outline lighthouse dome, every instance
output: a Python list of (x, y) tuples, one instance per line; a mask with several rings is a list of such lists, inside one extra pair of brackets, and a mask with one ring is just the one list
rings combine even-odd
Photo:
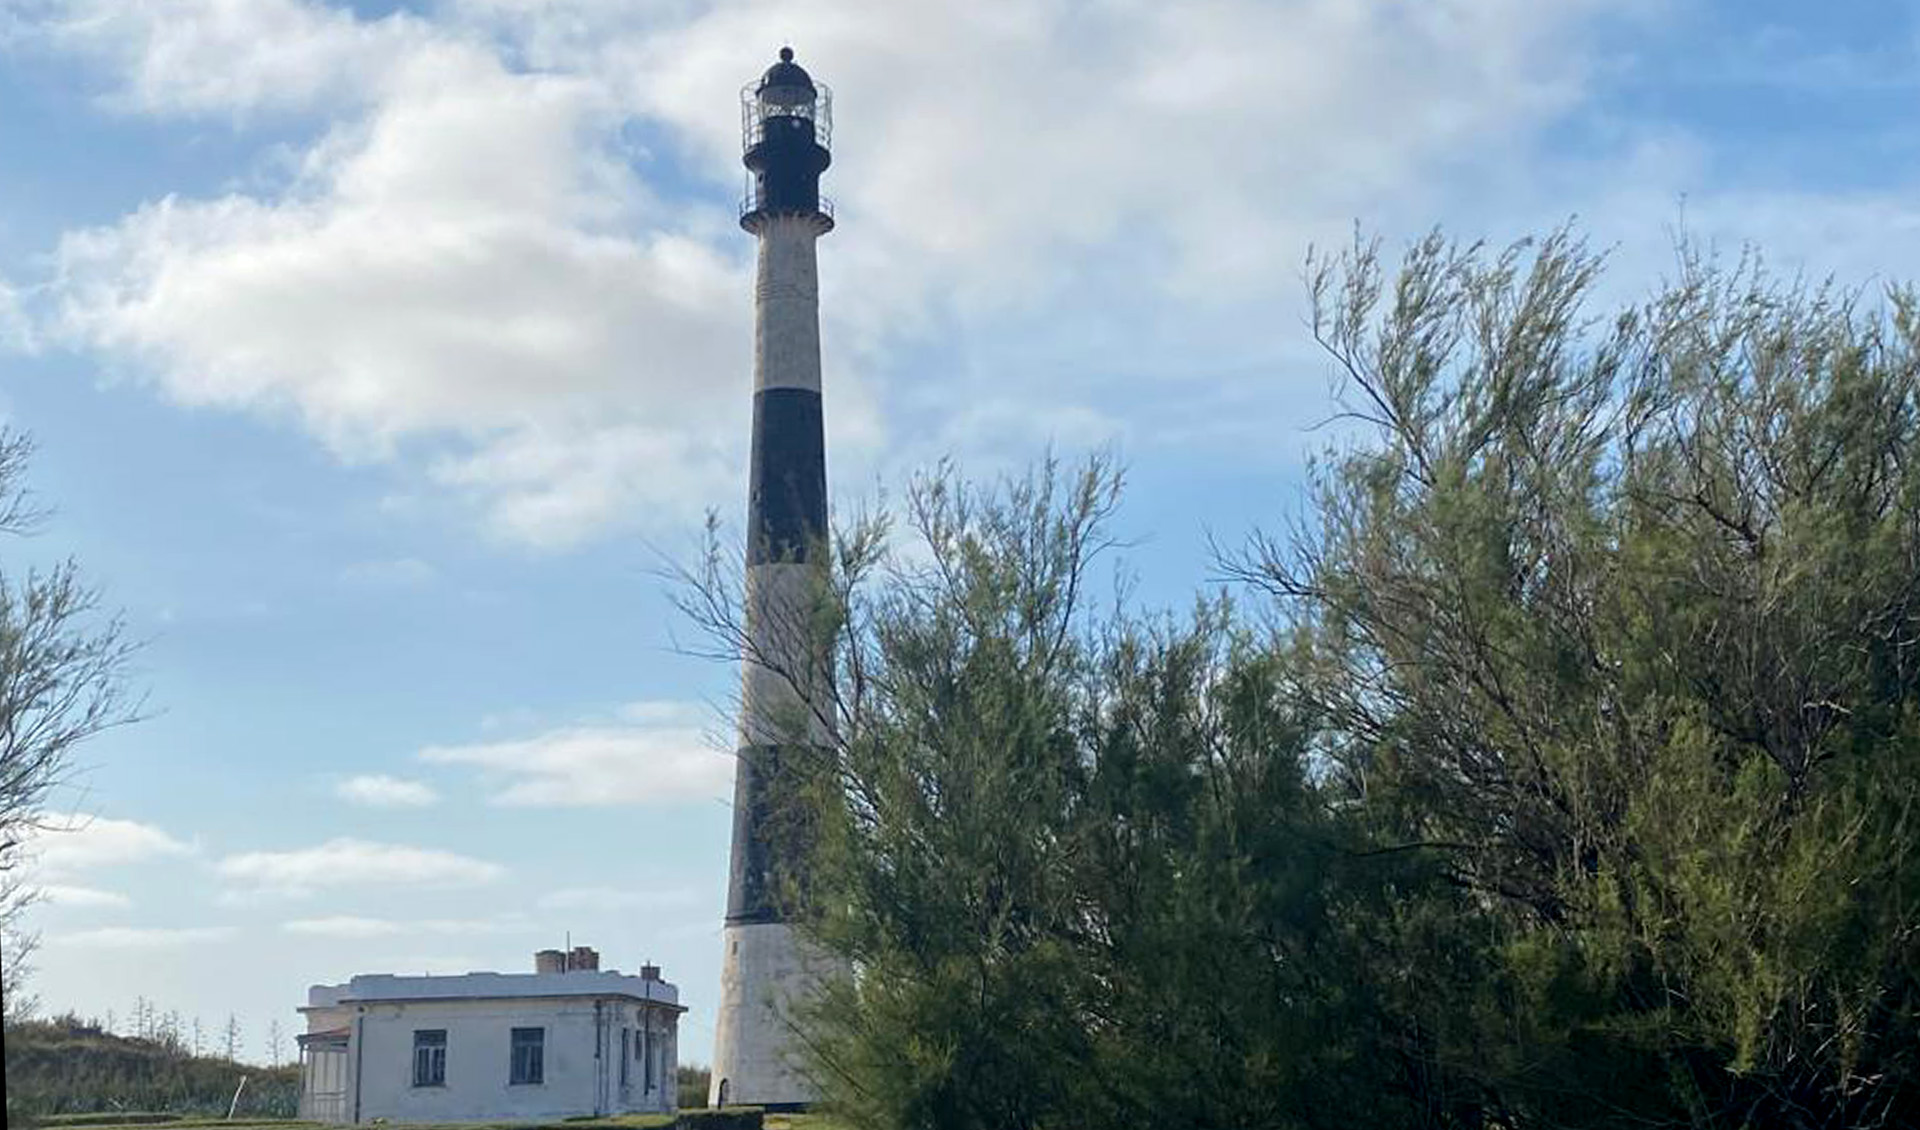
[(782, 47), (778, 61), (766, 71), (756, 89), (765, 101), (785, 104), (790, 103), (811, 102), (816, 90), (815, 84), (806, 70), (793, 61), (793, 50), (789, 47)]

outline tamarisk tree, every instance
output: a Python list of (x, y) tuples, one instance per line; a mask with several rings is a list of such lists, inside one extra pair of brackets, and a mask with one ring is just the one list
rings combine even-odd
[[(1912, 1123), (1920, 1083), (1920, 535), (1920, 299), (1902, 287), (1884, 295), (1777, 281), (1752, 254), (1729, 264), (1682, 244), (1676, 275), (1644, 303), (1603, 318), (1592, 310), (1603, 259), (1566, 232), (1497, 253), (1428, 237), (1390, 271), (1366, 242), (1312, 269), (1315, 334), (1339, 367), (1361, 439), (1321, 465), (1313, 513), (1289, 532), (1255, 539), (1233, 571), (1276, 596), (1307, 647), (1305, 669), (1323, 721), (1329, 799), (1431, 857), (1476, 898), (1499, 973), (1505, 1039), (1407, 1027), (1401, 1054), (1426, 1077), (1487, 1094), (1509, 1124), (1853, 1127)], [(1448, 955), (1417, 949), (1400, 960), (1430, 967)]]
[[(1682, 245), (1676, 275), (1635, 306), (1597, 311), (1605, 261), (1566, 231), (1499, 251), (1427, 237), (1393, 265), (1368, 241), (1309, 264), (1314, 332), (1343, 382), (1344, 435), (1313, 469), (1309, 506), (1216, 560), (1235, 588), (1182, 614), (1144, 613), (1090, 583), (1113, 550), (1120, 475), (1105, 461), (975, 487), (944, 467), (914, 482), (901, 509), (851, 521), (820, 560), (814, 597), (782, 630), (814, 639), (792, 681), (825, 742), (778, 794), (809, 855), (790, 883), (798, 922), (848, 973), (792, 1018), (810, 1070), (838, 1115), (859, 1128), (1060, 1130), (1131, 1125), (1255, 1128), (1878, 1127), (1920, 1123), (1920, 298), (1777, 282), (1752, 256), (1727, 264)], [(740, 631), (738, 563), (712, 545), (681, 599), (721, 655), (774, 667)]]
[[(99, 593), (86, 583), (71, 559), (46, 569), (14, 568), (0, 555), (0, 987), (10, 1019), (33, 1007), (23, 982), (36, 941), (20, 920), (36, 893), (23, 872), (25, 841), (38, 832), (58, 832), (45, 813), (49, 794), (72, 774), (74, 747), (105, 730), (134, 720), (139, 706), (127, 694), (126, 669), (135, 645), (126, 638), (122, 620), (102, 611)], [(28, 436), (0, 428), (0, 541), (24, 537), (38, 528), (46, 516), (24, 484), (32, 446)]]

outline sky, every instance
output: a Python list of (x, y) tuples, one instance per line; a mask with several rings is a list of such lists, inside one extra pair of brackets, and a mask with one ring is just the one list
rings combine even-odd
[(980, 478), (1015, 471), (1046, 453), (1116, 452), (1131, 484), (1117, 523), (1142, 600), (1177, 606), (1214, 581), (1206, 547), (1297, 518), (1337, 388), (1306, 332), (1305, 256), (1368, 232), (1395, 249), (1429, 229), (1500, 243), (1571, 221), (1613, 257), (1606, 300), (1633, 301), (1672, 270), (1675, 233), (1731, 250), (1757, 244), (1777, 269), (1875, 287), (1909, 277), (1920, 254), (1920, 4), (1734, 0), (906, 0), (505, 0), (332, 4), (308, 0), (0, 0), (0, 418), (38, 440), (30, 483), (58, 512), (40, 535), (0, 547), (7, 569), (74, 556), (144, 644), (135, 674), (149, 717), (89, 742), (53, 809), (73, 830), (37, 839), (37, 991), (46, 1007), (127, 1020), (138, 996), (216, 1028), (237, 1016), (251, 1057), (267, 1059), (270, 1024), (293, 1032), (307, 986), (364, 973), (531, 969), (531, 952), (572, 938), (623, 970), (657, 961), (688, 1003), (684, 1059), (710, 1048), (726, 873), (733, 670), (693, 654), (661, 570), (694, 554), (706, 513), (740, 527), (750, 406), (752, 240), (737, 228), (739, 92), (785, 45), (835, 93), (834, 162), (824, 181), (840, 224), (820, 245), (830, 479), (838, 510), (859, 508), (945, 456)]

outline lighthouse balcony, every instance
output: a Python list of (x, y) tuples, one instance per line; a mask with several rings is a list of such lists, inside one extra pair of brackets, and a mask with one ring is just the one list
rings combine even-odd
[(767, 199), (766, 194), (751, 188), (743, 196), (740, 203), (739, 220), (742, 227), (750, 232), (756, 231), (761, 219), (779, 216), (803, 216), (815, 219), (822, 234), (835, 226), (835, 211), (833, 201), (822, 193), (807, 203), (790, 205)]

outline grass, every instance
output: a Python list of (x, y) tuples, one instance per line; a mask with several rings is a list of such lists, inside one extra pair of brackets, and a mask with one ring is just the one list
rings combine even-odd
[[(227, 1130), (331, 1130), (326, 1122), (302, 1122), (296, 1118), (235, 1118), (230, 1122), (224, 1118), (172, 1118), (134, 1122), (116, 1122), (97, 1120), (78, 1122), (50, 1117), (39, 1121), (46, 1130), (62, 1130), (67, 1126), (88, 1130), (211, 1130), (215, 1125)], [(660, 1130), (675, 1123), (671, 1115), (618, 1115), (610, 1118), (569, 1118), (563, 1122), (409, 1122), (365, 1122), (365, 1126), (392, 1126), (409, 1130), (592, 1130), (598, 1126), (628, 1130)]]
[(94, 1113), (44, 1115), (33, 1118), (33, 1124), (47, 1130), (201, 1130), (212, 1127), (221, 1127), (227, 1130), (256, 1130), (269, 1127), (279, 1130), (318, 1130), (322, 1124), (291, 1119), (277, 1119), (242, 1114), (230, 1122), (222, 1117), (141, 1112), (92, 1112)]
[[(227, 1130), (326, 1130), (326, 1124), (289, 1119), (279, 1120), (242, 1117), (230, 1122), (218, 1118), (149, 1116), (139, 1121), (95, 1121), (103, 1116), (96, 1115), (85, 1118), (53, 1116), (41, 1120), (39, 1125), (54, 1130), (66, 1127), (88, 1130), (196, 1130), (218, 1126)], [(630, 1130), (662, 1130), (674, 1122), (672, 1115), (648, 1114), (552, 1122), (422, 1123), (388, 1123), (397, 1130), (569, 1130), (591, 1130), (602, 1127)], [(765, 1119), (766, 1130), (837, 1130), (839, 1125), (818, 1114), (768, 1114)]]

